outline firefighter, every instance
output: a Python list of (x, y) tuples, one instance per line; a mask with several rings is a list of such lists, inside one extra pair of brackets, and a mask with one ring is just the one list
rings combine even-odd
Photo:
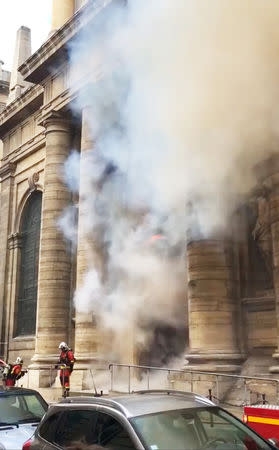
[(14, 364), (7, 364), (3, 372), (3, 381), (5, 386), (7, 387), (11, 387), (15, 386), (16, 381), (18, 380), (22, 377), (27, 373), (27, 371), (22, 369), (23, 361), (23, 360), (19, 355), (16, 360)]
[(63, 391), (63, 396), (65, 397), (69, 396), (70, 384), (70, 376), (73, 370), (73, 368), (75, 360), (74, 355), (72, 351), (65, 342), (61, 342), (59, 346), (60, 354), (60, 356), (59, 361), (55, 368), (60, 368), (60, 381)]

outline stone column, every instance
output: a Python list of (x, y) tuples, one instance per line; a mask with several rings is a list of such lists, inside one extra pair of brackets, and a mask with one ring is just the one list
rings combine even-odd
[(189, 309), (188, 313), (189, 319), (189, 341), (190, 351), (186, 358), (189, 362), (186, 368), (208, 371), (233, 372), (240, 370), (239, 364), (242, 357), (237, 347), (236, 328), (236, 304), (234, 296), (234, 290), (232, 272), (232, 248), (230, 244), (220, 240), (200, 240), (189, 243), (187, 248), (188, 266), (188, 297)]
[(71, 18), (74, 13), (75, 9), (75, 0), (52, 0), (52, 19), (51, 34), (53, 33), (60, 28)]
[(32, 359), (36, 366), (54, 363), (57, 359), (59, 342), (68, 340), (68, 321), (70, 296), (71, 266), (71, 258), (62, 234), (58, 229), (57, 222), (65, 207), (69, 205), (72, 196), (63, 181), (62, 171), (64, 162), (69, 154), (71, 142), (70, 123), (58, 114), (53, 114), (44, 121), (46, 139), (44, 185), (42, 209), (38, 290), (37, 325), (36, 332), (35, 355)]
[(87, 3), (88, 0), (75, 0), (75, 11), (76, 11)]
[(14, 174), (16, 169), (16, 165), (10, 162), (0, 167), (0, 179), (1, 183), (0, 198), (0, 250), (0, 323), (1, 349), (0, 354), (3, 356), (7, 351), (7, 343), (3, 344), (6, 340), (5, 329), (2, 329), (4, 316), (3, 316), (7, 306), (6, 292), (7, 286), (7, 267), (8, 257), (7, 253), (8, 247), (8, 238), (11, 228), (10, 224), (11, 218), (12, 205), (14, 182)]
[[(16, 323), (15, 318), (16, 297), (17, 287), (17, 283), (21, 246), (22, 248), (22, 236), (19, 232), (9, 235), (8, 240), (9, 258), (9, 262), (7, 262), (9, 265), (8, 274), (6, 282), (7, 283), (6, 298), (5, 327), (5, 340), (8, 344), (6, 347), (5, 357), (4, 360), (7, 361), (9, 360), (9, 355), (11, 350), (10, 339), (14, 336)], [(35, 340), (31, 336), (30, 340)]]
[[(83, 111), (82, 116), (81, 151), (81, 172), (80, 183), (79, 206), (78, 233), (77, 264), (77, 290), (82, 288), (89, 265), (98, 271), (101, 277), (102, 268), (102, 264), (100, 255), (97, 250), (96, 243), (92, 242), (92, 230), (87, 230), (85, 224), (88, 213), (87, 206), (85, 200), (88, 196), (89, 184), (83, 169), (86, 165), (86, 161), (90, 151), (94, 150), (94, 144), (89, 127), (88, 122), (91, 112), (90, 108), (86, 107)], [(77, 306), (76, 314), (75, 345), (75, 353), (77, 360), (76, 366), (80, 368), (87, 368), (93, 361), (96, 368), (96, 362), (100, 356), (99, 352), (100, 348), (100, 338), (98, 329), (92, 313), (84, 313), (79, 311)]]
[[(270, 373), (279, 373), (279, 172), (270, 177), (267, 182), (270, 188), (269, 202), (270, 210), (270, 224), (271, 228), (272, 250), (273, 255), (272, 257), (274, 290), (275, 294), (276, 322), (277, 320), (277, 346), (274, 354), (273, 355), (275, 365), (270, 367)], [(277, 167), (279, 163), (277, 160)]]

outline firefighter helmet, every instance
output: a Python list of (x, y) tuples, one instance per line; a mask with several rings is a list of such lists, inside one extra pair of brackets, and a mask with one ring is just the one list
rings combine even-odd
[(15, 362), (16, 364), (21, 365), (23, 364), (23, 359), (19, 356), (18, 356)]
[(59, 345), (59, 349), (62, 350), (68, 350), (69, 347), (68, 346), (65, 342), (61, 342)]

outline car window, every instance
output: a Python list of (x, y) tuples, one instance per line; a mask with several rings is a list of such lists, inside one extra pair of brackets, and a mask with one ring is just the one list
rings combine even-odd
[(43, 422), (43, 423), (39, 428), (38, 433), (42, 438), (51, 443), (55, 442), (54, 441), (55, 435), (55, 431), (59, 420), (61, 416), (61, 412), (59, 412), (52, 415), (47, 419)]
[(229, 414), (217, 407), (195, 408), (162, 412), (136, 417), (130, 420), (148, 450), (170, 449), (175, 450), (223, 450), (227, 449), (234, 450), (270, 450), (270, 446), (250, 429)]
[(109, 415), (104, 413), (99, 413), (97, 422), (96, 427), (97, 443), (105, 448), (113, 450), (134, 450), (135, 447), (128, 433), (120, 423), (116, 419)]
[(43, 416), (45, 412), (45, 407), (39, 402), (37, 397), (34, 395), (25, 395), (27, 396), (23, 396), (23, 399), (26, 404), (26, 407), (28, 411), (32, 414), (37, 417), (43, 417)]
[(220, 409), (208, 408), (207, 410), (199, 411), (197, 414), (203, 426), (206, 433), (206, 441), (210, 443), (212, 448), (220, 447), (225, 444), (230, 443), (231, 447), (234, 444), (237, 449), (250, 450), (265, 450), (269, 448), (267, 444), (266, 444), (252, 432), (247, 427), (224, 411)]
[(24, 395), (4, 395), (0, 397), (0, 423), (4, 424), (15, 423), (24, 423), (39, 420), (42, 418), (47, 409), (47, 405), (41, 402), (38, 396), (34, 394), (30, 394)]
[(62, 446), (68, 445), (75, 441), (82, 440), (88, 444), (92, 444), (96, 443), (95, 427), (97, 418), (97, 412), (93, 410), (73, 410), (64, 412), (58, 427), (55, 434), (55, 443)]

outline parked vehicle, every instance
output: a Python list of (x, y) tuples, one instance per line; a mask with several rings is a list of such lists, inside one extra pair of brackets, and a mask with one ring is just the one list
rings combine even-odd
[(168, 450), (269, 450), (275, 448), (272, 444), (265, 440), (235, 417), (205, 398), (191, 393), (172, 391), (141, 391), (136, 393), (113, 398), (95, 397), (71, 397), (63, 400), (59, 403), (51, 406), (35, 432), (34, 436), (23, 446), (23, 450), (49, 450), (65, 448), (74, 441), (85, 439), (87, 444), (99, 445), (112, 450)]
[(38, 424), (48, 408), (48, 405), (37, 391), (29, 389), (18, 388), (14, 387), (5, 389), (0, 386), (0, 449), (21, 450), (24, 443), (34, 432)]
[(264, 405), (249, 406), (245, 406), (244, 409), (243, 422), (245, 423), (266, 439), (271, 439), (279, 444), (279, 406), (275, 405), (263, 404)]

